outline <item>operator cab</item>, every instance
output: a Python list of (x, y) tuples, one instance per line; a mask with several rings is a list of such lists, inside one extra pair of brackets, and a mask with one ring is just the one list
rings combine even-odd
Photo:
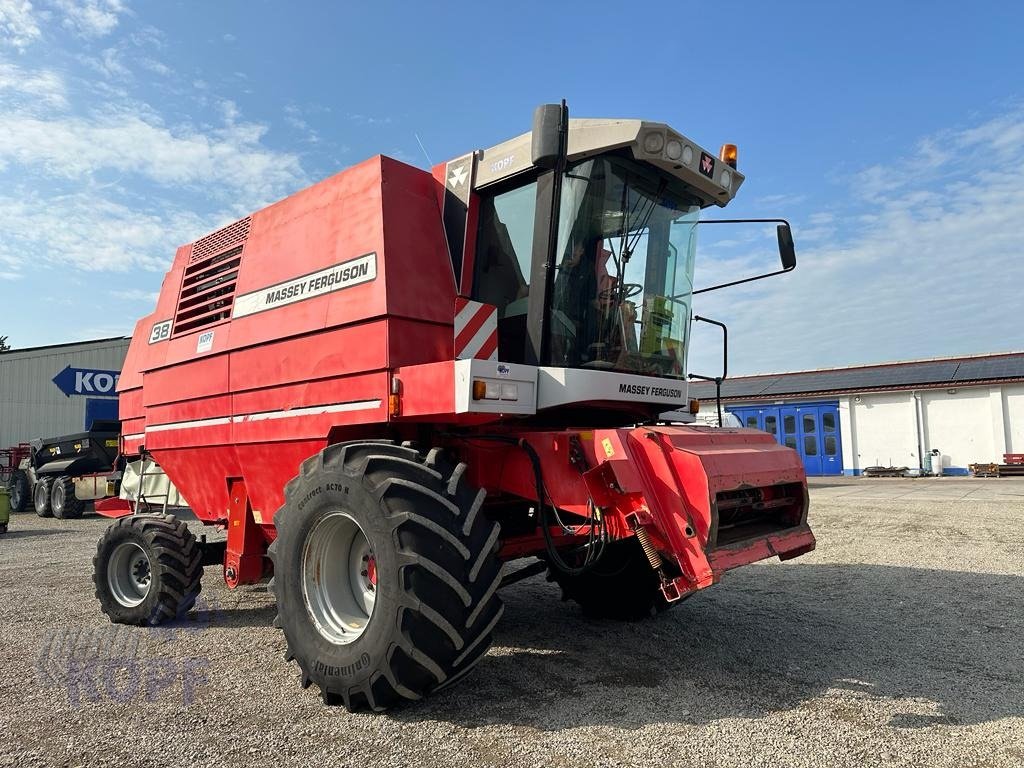
[[(554, 273), (546, 308), (549, 341), (542, 365), (674, 377), (684, 376), (694, 261), (695, 229), (701, 200), (680, 181), (618, 153), (579, 160), (567, 169), (562, 184)], [(472, 293), (472, 298), (498, 307), (499, 360), (526, 363), (529, 355), (529, 303), (538, 283), (533, 272), (533, 239), (536, 222), (537, 180), (481, 196)]]
[[(745, 179), (735, 168), (735, 148), (726, 144), (719, 159), (664, 124), (637, 120), (569, 120), (565, 104), (539, 107), (532, 131), (494, 147), (460, 157), (435, 170), (444, 183), (443, 220), (454, 273), (462, 296), (497, 309), (497, 353), (488, 359), (536, 371), (521, 371), (524, 381), (535, 378), (536, 410), (503, 403), (467, 405), (470, 410), (525, 414), (558, 408), (564, 417), (571, 409), (592, 406), (626, 412), (640, 419), (687, 407), (686, 381), (697, 226), (702, 208), (727, 205)], [(518, 376), (517, 371), (490, 372), (475, 359), (462, 378), (491, 387), (490, 377)], [(785, 238), (790, 251), (793, 244), (785, 223)], [(492, 391), (504, 391), (496, 380)]]

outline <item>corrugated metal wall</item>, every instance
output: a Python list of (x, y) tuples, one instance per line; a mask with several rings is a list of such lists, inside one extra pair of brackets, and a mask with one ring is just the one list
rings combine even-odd
[(52, 379), (66, 367), (121, 371), (130, 339), (117, 338), (97, 341), (11, 351), (0, 355), (0, 449), (39, 437), (47, 437), (83, 431), (87, 397), (76, 395), (66, 397)]

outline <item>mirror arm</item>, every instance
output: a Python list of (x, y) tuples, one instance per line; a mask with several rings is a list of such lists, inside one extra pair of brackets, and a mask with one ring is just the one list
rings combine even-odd
[[(752, 277), (719, 284), (693, 291), (692, 295), (699, 294), (784, 274), (794, 270), (796, 266), (794, 262), (792, 266), (768, 273), (763, 274)], [(756, 223), (772, 223), (784, 226), (787, 230), (792, 231), (789, 223), (786, 219), (771, 218), (767, 219), (760, 218), (756, 219), (733, 219), (703, 220), (697, 221), (694, 225), (709, 224), (733, 224)]]
[(708, 287), (693, 291), (691, 295), (695, 295), (741, 284), (759, 280), (787, 273), (795, 269), (795, 266), (788, 269), (784, 269), (752, 277), (724, 283)]

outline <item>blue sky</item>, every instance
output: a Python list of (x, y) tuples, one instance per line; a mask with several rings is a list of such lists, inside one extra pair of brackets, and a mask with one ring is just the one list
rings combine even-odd
[[(729, 216), (785, 216), (793, 222), (801, 266), (791, 275), (699, 298), (696, 311), (729, 322), (732, 373), (773, 371), (1024, 348), (1024, 61), (1019, 50), (1024, 7), (1011, 3), (513, 3), (417, 4), (409, 3), (133, 2), (126, 0), (0, 0), (0, 333), (18, 347), (127, 333), (150, 308), (176, 246), (377, 152), (426, 167), (417, 136), (435, 163), (527, 130), (534, 105), (566, 97), (574, 116), (640, 117), (665, 122), (712, 150), (727, 140), (738, 144), (745, 182)], [(707, 239), (698, 258), (698, 283), (737, 276), (774, 260), (757, 227)], [(693, 337), (692, 368), (712, 372), (719, 356), (716, 335), (702, 330)]]

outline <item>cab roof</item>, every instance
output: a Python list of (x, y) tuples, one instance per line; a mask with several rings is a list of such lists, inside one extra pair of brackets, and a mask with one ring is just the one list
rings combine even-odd
[[(568, 160), (572, 162), (616, 150), (625, 150), (636, 160), (663, 170), (680, 179), (694, 189), (705, 205), (726, 205), (735, 196), (745, 177), (711, 153), (666, 124), (635, 119), (569, 119)], [(476, 153), (473, 189), (481, 189), (533, 169), (531, 159), (532, 131)]]

